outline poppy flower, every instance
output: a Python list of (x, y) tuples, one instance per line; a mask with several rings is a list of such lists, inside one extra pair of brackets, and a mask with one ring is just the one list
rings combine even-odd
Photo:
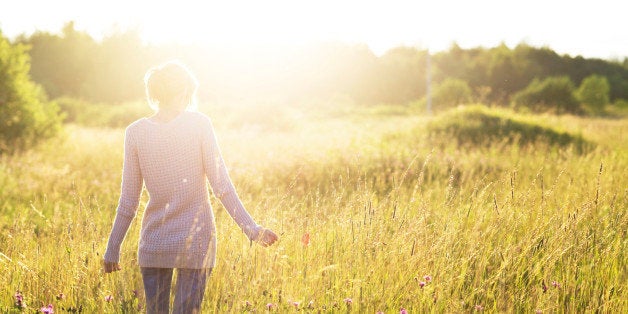
[(310, 245), (310, 234), (308, 233), (304, 233), (301, 239), (302, 244), (307, 247), (308, 246)]

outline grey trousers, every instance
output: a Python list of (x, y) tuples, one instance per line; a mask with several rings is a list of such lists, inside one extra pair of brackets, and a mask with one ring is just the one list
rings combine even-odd
[[(177, 269), (177, 277), (175, 289), (175, 297), (173, 307), (173, 314), (188, 313), (200, 313), (201, 306), (206, 285), (207, 279), (211, 273), (211, 269)], [(145, 293), (147, 314), (169, 314), (170, 294), (173, 272), (173, 268), (148, 268), (140, 267)]]

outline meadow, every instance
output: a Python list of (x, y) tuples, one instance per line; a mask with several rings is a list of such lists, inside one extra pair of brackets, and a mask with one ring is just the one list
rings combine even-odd
[[(495, 312), (541, 313), (628, 312), (628, 156), (628, 119), (522, 114), (477, 106), (429, 116), (404, 107), (267, 109), (257, 112), (220, 108), (206, 110), (213, 119), (224, 156), (241, 199), (257, 222), (278, 232), (281, 240), (269, 249), (250, 244), (216, 199), (212, 198), (218, 229), (218, 259), (206, 291), (203, 310), (209, 313), (277, 312), (348, 313), (446, 313)], [(115, 213), (121, 179), (123, 128), (107, 128), (68, 124), (63, 135), (26, 152), (0, 158), (0, 313), (36, 312), (51, 303), (56, 313), (136, 313), (143, 307), (143, 290), (136, 259), (140, 220), (135, 219), (124, 242), (120, 272), (103, 275), (101, 260)]]

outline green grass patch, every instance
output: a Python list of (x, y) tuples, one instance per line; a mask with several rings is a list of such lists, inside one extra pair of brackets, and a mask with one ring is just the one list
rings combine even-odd
[(523, 115), (504, 109), (490, 108), (480, 105), (471, 105), (457, 108), (443, 113), (430, 122), (428, 126), (428, 133), (435, 137), (447, 137), (461, 145), (472, 146), (482, 145), (487, 146), (496, 143), (518, 144), (523, 146), (540, 142), (553, 146), (558, 146), (562, 147), (573, 146), (579, 151), (592, 148), (593, 144), (585, 140), (581, 134), (575, 134), (561, 130), (542, 121), (539, 116)]

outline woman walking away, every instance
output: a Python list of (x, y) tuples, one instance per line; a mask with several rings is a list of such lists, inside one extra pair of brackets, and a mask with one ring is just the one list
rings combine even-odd
[(210, 119), (204, 114), (194, 111), (194, 100), (198, 84), (195, 78), (182, 63), (170, 62), (149, 70), (144, 78), (149, 105), (157, 112), (153, 116), (140, 119), (128, 126), (125, 132), (123, 173), (121, 193), (115, 218), (104, 256), (104, 273), (120, 270), (119, 260), (121, 244), (137, 211), (143, 186), (148, 191), (149, 199), (143, 214), (138, 253), (138, 261), (144, 285), (147, 313), (169, 313), (169, 301), (173, 269), (177, 269), (173, 313), (199, 313), (207, 280), (215, 263), (216, 255), (216, 230), (214, 214), (209, 199), (207, 179), (213, 192), (249, 239), (267, 247), (279, 239), (275, 233), (256, 224), (241, 202), (231, 181), (219, 149)]

